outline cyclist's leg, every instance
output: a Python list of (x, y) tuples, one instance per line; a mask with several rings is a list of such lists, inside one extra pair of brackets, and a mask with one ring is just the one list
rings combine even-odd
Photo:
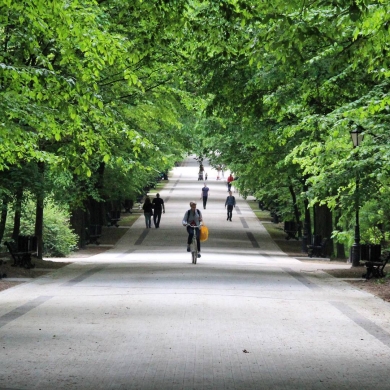
[(201, 249), (200, 244), (200, 229), (196, 229), (196, 234), (197, 250), (198, 254), (197, 254), (198, 256), (196, 257), (200, 257), (200, 253)]
[(197, 262), (198, 254), (197, 241), (196, 232), (193, 236), (192, 251), (192, 260), (193, 264), (196, 264)]
[(194, 234), (194, 229), (192, 227), (188, 226), (187, 227), (188, 236), (187, 241), (187, 249), (189, 252), (190, 245), (191, 245)]

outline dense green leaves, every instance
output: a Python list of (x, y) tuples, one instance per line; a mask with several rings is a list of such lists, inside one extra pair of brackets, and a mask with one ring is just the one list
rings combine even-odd
[[(140, 188), (157, 172), (168, 169), (186, 150), (209, 156), (213, 164), (223, 164), (231, 168), (240, 178), (237, 184), (244, 194), (250, 193), (267, 200), (278, 198), (288, 215), (294, 189), (300, 208), (306, 202), (328, 205), (332, 209), (342, 210), (343, 229), (348, 230), (352, 219), (356, 177), (360, 178), (362, 189), (361, 206), (387, 195), (390, 151), (388, 147), (389, 101), (389, 2), (331, 1), (293, 1), (187, 0), (163, 1), (90, 0), (42, 2), (0, 0), (0, 169), (6, 171), (26, 163), (44, 161), (51, 175), (68, 188), (74, 203), (78, 204), (86, 197), (109, 199), (122, 191), (111, 184), (99, 190), (102, 166), (109, 172), (107, 182), (114, 178), (123, 184), (124, 194)], [(365, 142), (354, 151), (348, 133), (357, 125), (365, 130)], [(380, 207), (383, 222), (389, 213), (387, 204)]]
[[(282, 198), (287, 215), (293, 206), (288, 200), (290, 183), (300, 195), (300, 202), (308, 198), (312, 205), (325, 203), (332, 209), (342, 210), (343, 216), (340, 221), (347, 230), (354, 222), (355, 180), (360, 177), (361, 187), (360, 202), (364, 216), (366, 203), (378, 198), (377, 210), (382, 215), (389, 215), (385, 203), (380, 201), (386, 191), (389, 164), (388, 133), (389, 86), (388, 73), (389, 49), (388, 2), (361, 3), (349, 1), (327, 2), (271, 2), (252, 1), (250, 13), (235, 14), (228, 20), (220, 11), (220, 32), (228, 26), (231, 33), (227, 47), (234, 42), (233, 33), (241, 47), (235, 51), (229, 50), (229, 58), (208, 52), (212, 60), (200, 64), (198, 71), (204, 75), (202, 88), (211, 98), (206, 111), (210, 119), (203, 124), (204, 146), (215, 162), (228, 165), (240, 178), (236, 184), (244, 194), (251, 193), (264, 200)], [(361, 126), (366, 133), (364, 143), (354, 151), (348, 133), (356, 126)], [(218, 150), (218, 158), (214, 157), (214, 150)], [(378, 217), (375, 223), (386, 221)]]

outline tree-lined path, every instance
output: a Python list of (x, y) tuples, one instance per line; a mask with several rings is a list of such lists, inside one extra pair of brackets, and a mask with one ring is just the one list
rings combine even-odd
[[(76, 260), (73, 264), (46, 276), (0, 293), (0, 336), (1, 342), (0, 389), (269, 389), (389, 389), (388, 374), (390, 366), (390, 319), (389, 304), (323, 272), (331, 264), (307, 263), (286, 256), (274, 243), (247, 203), (236, 192), (237, 203), (232, 222), (226, 221), (225, 199), (227, 194), (226, 180), (216, 181), (216, 172), (206, 165), (210, 193), (207, 209), (203, 210), (200, 198), (203, 183), (197, 180), (198, 164), (190, 157), (181, 166), (174, 169), (166, 186), (160, 193), (167, 205), (159, 229), (146, 229), (142, 215), (112, 250), (89, 258)], [(186, 249), (186, 232), (180, 223), (190, 200), (196, 200), (210, 231), (209, 240), (202, 245), (202, 255), (197, 265), (192, 265)]]

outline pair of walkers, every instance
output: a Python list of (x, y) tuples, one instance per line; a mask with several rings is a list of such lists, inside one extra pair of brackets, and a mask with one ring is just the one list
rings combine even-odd
[[(227, 206), (227, 220), (232, 221), (232, 212), (234, 207), (235, 209), (236, 202), (231, 190), (229, 190), (229, 194), (225, 202), (225, 209)], [(208, 201), (209, 189), (209, 188), (205, 183), (203, 189), (202, 187), (201, 199), (203, 199), (203, 208), (206, 209), (207, 199)]]
[(165, 205), (163, 200), (158, 193), (157, 193), (155, 198), (151, 202), (150, 197), (146, 197), (142, 209), (143, 207), (146, 228), (151, 228), (151, 220), (153, 215), (153, 220), (155, 228), (159, 228), (162, 213), (165, 213)]

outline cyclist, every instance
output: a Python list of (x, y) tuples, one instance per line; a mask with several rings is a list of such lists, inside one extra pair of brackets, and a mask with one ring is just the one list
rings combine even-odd
[(199, 227), (202, 220), (202, 215), (200, 211), (196, 207), (196, 202), (191, 201), (190, 204), (191, 209), (185, 212), (182, 222), (183, 226), (187, 227), (188, 236), (187, 245), (187, 252), (190, 252), (190, 245), (192, 241), (194, 233), (196, 233), (197, 246), (198, 250), (198, 258), (202, 257), (201, 256), (200, 251), (200, 231)]

